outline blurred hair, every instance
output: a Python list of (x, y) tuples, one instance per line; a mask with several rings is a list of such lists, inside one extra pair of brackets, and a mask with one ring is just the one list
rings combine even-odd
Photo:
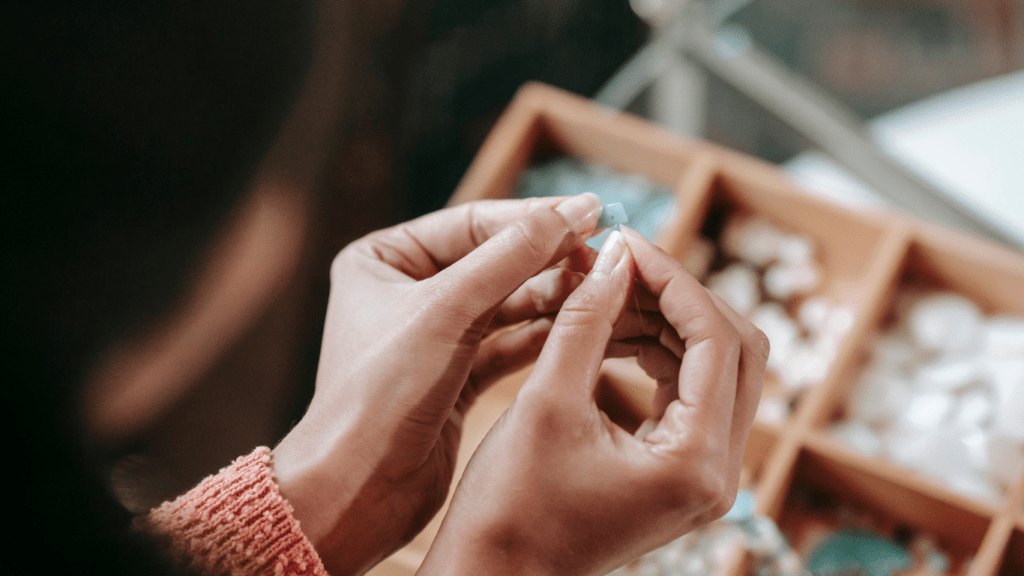
[(114, 339), (157, 320), (177, 298), (198, 255), (233, 208), (295, 100), (311, 58), (313, 14), (308, 2), (299, 0), (103, 1), (92, 2), (16, 0), (0, 7), (4, 85), (0, 119), (6, 143), (0, 176), (2, 191), (0, 252), (5, 296), (3, 406), (8, 427), (5, 474), (16, 486), (7, 516), (16, 531), (6, 572), (21, 568), (35, 572), (153, 573), (161, 563), (136, 544), (127, 529), (128, 514), (116, 505), (95, 473), (79, 431), (76, 406), (79, 388), (90, 358)]

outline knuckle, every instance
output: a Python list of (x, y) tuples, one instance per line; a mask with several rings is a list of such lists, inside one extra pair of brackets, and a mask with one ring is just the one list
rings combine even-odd
[(691, 310), (692, 316), (690, 323), (690, 329), (686, 331), (708, 339), (723, 340), (729, 338), (734, 338), (738, 339), (738, 333), (730, 321), (716, 309), (701, 308), (696, 306)]
[(761, 366), (766, 365), (771, 347), (770, 342), (766, 335), (759, 329), (751, 324), (746, 340), (747, 343), (746, 348), (754, 361)]
[(558, 313), (558, 323), (567, 327), (579, 326), (584, 327), (592, 327), (605, 324), (611, 326), (611, 321), (599, 311), (600, 302), (592, 293), (574, 294), (571, 300), (566, 302)]
[(554, 282), (555, 293), (560, 294), (567, 294), (570, 290), (577, 277), (581, 277), (580, 273), (574, 271), (569, 268), (562, 267), (558, 269)]
[(593, 334), (605, 321), (592, 311), (586, 310), (567, 310), (563, 308), (558, 314), (555, 325), (556, 331), (560, 338), (576, 339), (577, 338), (586, 338)]
[(532, 394), (526, 397), (522, 394), (516, 401), (517, 413), (524, 421), (526, 430), (539, 441), (548, 441), (544, 439), (563, 437), (567, 411), (558, 400), (553, 392), (545, 394)]
[(719, 493), (717, 498), (709, 509), (710, 515), (715, 519), (721, 518), (732, 509), (736, 498), (736, 492), (726, 490), (725, 492)]
[(509, 227), (510, 233), (513, 237), (514, 244), (518, 246), (525, 251), (524, 255), (532, 261), (546, 261), (550, 256), (552, 249), (550, 244), (543, 233), (535, 223), (534, 219), (528, 218), (515, 220)]
[(353, 244), (336, 254), (332, 260), (329, 270), (329, 276), (332, 282), (337, 281), (349, 273), (350, 267), (350, 256), (354, 250), (358, 248), (358, 244)]
[(542, 313), (548, 310), (551, 302), (554, 298), (554, 292), (557, 286), (548, 287), (547, 285), (542, 284), (543, 279), (538, 278), (526, 284), (530, 303), (535, 312)]
[(341, 274), (344, 267), (344, 252), (339, 252), (341, 253), (336, 254), (332, 260), (329, 271), (330, 278), (333, 282)]
[(472, 241), (476, 247), (486, 241), (489, 236), (487, 232), (486, 227), (481, 221), (478, 211), (481, 207), (487, 205), (483, 202), (479, 201), (468, 203), (465, 208), (467, 227)]
[(732, 505), (731, 500), (736, 496), (729, 494), (726, 481), (722, 472), (709, 461), (705, 461), (703, 466), (698, 467), (690, 485), (690, 496), (696, 499), (699, 506), (713, 513), (721, 512), (718, 516), (724, 515)]
[(710, 320), (710, 332), (721, 348), (722, 353), (729, 358), (739, 358), (743, 348), (743, 340), (737, 328), (730, 322), (723, 317), (716, 317)]

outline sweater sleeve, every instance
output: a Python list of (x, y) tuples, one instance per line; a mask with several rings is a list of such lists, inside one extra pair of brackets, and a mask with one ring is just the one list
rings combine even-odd
[(290, 504), (282, 497), (272, 475), (270, 449), (261, 446), (250, 454), (239, 458), (217, 474), (207, 478), (189, 492), (152, 510), (149, 514), (136, 519), (135, 527), (157, 539), (174, 562), (210, 576), (293, 575), (328, 576), (312, 544), (301, 531)]

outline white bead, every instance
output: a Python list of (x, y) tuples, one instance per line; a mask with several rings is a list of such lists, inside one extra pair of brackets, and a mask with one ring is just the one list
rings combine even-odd
[(802, 326), (810, 332), (815, 333), (821, 332), (824, 328), (832, 311), (833, 305), (829, 300), (821, 296), (810, 296), (801, 303), (797, 311), (797, 316)]
[(949, 416), (954, 406), (954, 399), (950, 394), (942, 392), (927, 392), (913, 396), (900, 418), (900, 423), (902, 427), (923, 431), (933, 430), (941, 426)]
[(939, 428), (925, 436), (925, 440), (921, 446), (922, 452), (920, 461), (917, 470), (941, 482), (947, 482), (949, 478), (959, 473), (970, 473), (970, 453), (966, 446), (955, 432), (948, 428)]
[(874, 456), (880, 454), (882, 450), (882, 441), (876, 432), (866, 425), (858, 422), (850, 422), (837, 425), (831, 429), (831, 435), (856, 451), (868, 456)]
[(770, 424), (776, 424), (784, 421), (789, 412), (788, 403), (782, 398), (770, 396), (762, 397), (758, 405), (755, 418), (759, 421)]
[(982, 317), (980, 309), (971, 301), (955, 293), (944, 292), (928, 294), (918, 299), (910, 308), (908, 315), (908, 324), (918, 346), (925, 350), (944, 353), (953, 352), (968, 352), (978, 347)]
[(806, 264), (813, 261), (814, 253), (814, 246), (812, 242), (809, 238), (802, 236), (791, 234), (783, 237), (778, 246), (778, 258), (782, 261), (791, 264)]
[(729, 532), (722, 537), (716, 540), (711, 546), (710, 556), (715, 564), (720, 567), (725, 565), (729, 561), (738, 553), (742, 551), (743, 545), (743, 538), (741, 534), (734, 532)]
[(826, 319), (822, 333), (842, 337), (849, 333), (852, 329), (856, 319), (856, 312), (849, 307), (844, 305), (840, 305), (831, 308), (830, 312)]
[(1002, 500), (1002, 494), (998, 486), (990, 479), (976, 472), (964, 470), (956, 470), (943, 479), (951, 490), (965, 496), (995, 504)]
[(1012, 438), (1024, 440), (1024, 360), (1008, 361), (989, 364), (989, 377), (992, 384), (996, 399), (996, 411), (994, 425), (994, 429), (1003, 434)]
[(921, 353), (907, 333), (898, 331), (894, 331), (876, 336), (872, 344), (872, 356), (871, 361), (874, 365), (883, 366), (887, 369), (902, 372), (917, 364), (921, 357)]
[(727, 223), (721, 235), (721, 245), (726, 254), (745, 261), (751, 265), (762, 267), (777, 259), (779, 252), (779, 245), (785, 233), (781, 229), (762, 217), (745, 215), (734, 215)]
[(874, 424), (887, 424), (905, 408), (911, 397), (909, 386), (905, 380), (899, 374), (883, 369), (878, 368), (865, 372), (852, 394), (849, 410), (851, 418)]
[(987, 389), (975, 389), (967, 392), (962, 396), (956, 408), (953, 422), (958, 428), (965, 429), (976, 427), (985, 427), (990, 423), (993, 413), (993, 404), (991, 392)]
[(838, 354), (841, 343), (841, 338), (837, 336), (828, 334), (824, 334), (809, 342), (810, 347), (814, 352), (816, 356), (822, 359), (826, 372), (830, 368)]
[(1024, 357), (1024, 317), (1014, 316), (996, 316), (988, 318), (983, 327), (984, 336), (983, 351), (987, 357), (996, 360), (1007, 360)]
[(941, 358), (933, 362), (920, 366), (914, 377), (915, 386), (922, 390), (947, 391), (951, 392), (956, 391), (978, 382), (984, 377), (984, 366), (978, 362), (968, 359), (956, 358)]
[(681, 564), (685, 559), (682, 551), (669, 545), (666, 545), (657, 551), (657, 559), (663, 568), (667, 569), (671, 569)]
[(885, 400), (887, 392), (895, 379), (894, 375), (879, 371), (868, 371), (859, 380), (850, 397), (849, 416), (854, 419), (872, 423), (881, 422), (892, 416), (886, 408)]
[(721, 298), (734, 310), (742, 316), (748, 315), (758, 303), (760, 298), (757, 273), (747, 265), (735, 263), (708, 278), (707, 288)]
[(778, 374), (780, 380), (789, 390), (796, 391), (820, 383), (826, 376), (831, 364), (831, 359), (807, 344), (801, 344), (796, 345), (786, 358)]
[(799, 338), (799, 328), (788, 315), (783, 307), (776, 303), (769, 303), (758, 306), (750, 315), (751, 322), (765, 334), (770, 343), (769, 357), (767, 364), (769, 369), (778, 372), (793, 349)]
[(702, 557), (696, 554), (691, 554), (680, 562), (683, 574), (697, 576), (702, 576), (709, 573), (708, 564)]
[(928, 443), (927, 435), (913, 431), (909, 432), (904, 431), (895, 433), (887, 439), (886, 449), (890, 458), (897, 463), (913, 470), (918, 470), (921, 466)]
[(907, 407), (914, 397), (909, 384), (904, 380), (894, 380), (891, 387), (887, 389), (883, 402), (885, 411), (891, 416), (886, 424), (893, 425), (900, 415)]
[(769, 267), (764, 276), (764, 284), (766, 292), (774, 298), (784, 301), (795, 295), (807, 294), (817, 288), (821, 279), (821, 272), (813, 262), (797, 263), (793, 264), (781, 262)]
[(964, 431), (961, 440), (968, 449), (968, 459), (971, 465), (976, 471), (987, 474), (989, 469), (988, 445), (992, 436), (979, 427)]
[(1000, 435), (992, 435), (987, 444), (987, 453), (990, 473), (993, 480), (1007, 487), (1012, 486), (1019, 481), (1024, 470), (1024, 443), (1016, 439)]

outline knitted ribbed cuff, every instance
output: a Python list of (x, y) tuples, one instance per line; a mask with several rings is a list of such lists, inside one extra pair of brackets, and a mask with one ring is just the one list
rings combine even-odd
[(310, 542), (301, 531), (290, 504), (282, 497), (272, 475), (270, 449), (261, 446), (249, 455), (241, 457), (215, 475), (207, 478), (189, 492), (171, 502), (167, 502), (135, 521), (136, 528), (153, 536), (164, 545), (172, 561), (210, 575), (298, 575), (327, 576), (327, 572)]

